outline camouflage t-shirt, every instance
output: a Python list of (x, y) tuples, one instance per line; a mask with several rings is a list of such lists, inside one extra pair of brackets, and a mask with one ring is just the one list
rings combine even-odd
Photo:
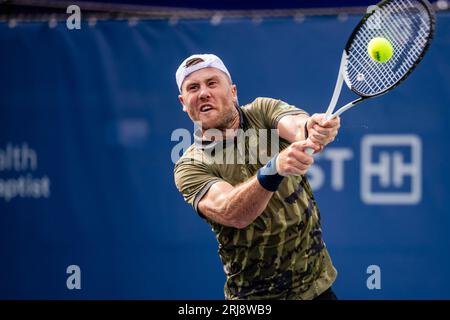
[[(241, 127), (245, 133), (249, 130), (256, 131), (256, 138), (249, 135), (245, 140), (245, 153), (235, 140), (215, 142), (214, 148), (203, 141), (197, 142), (190, 146), (176, 164), (174, 171), (176, 185), (186, 201), (211, 225), (219, 244), (219, 252), (227, 279), (224, 288), (225, 298), (230, 299), (311, 299), (319, 295), (331, 286), (337, 274), (322, 238), (319, 210), (305, 175), (285, 177), (263, 212), (250, 225), (243, 229), (239, 229), (219, 224), (203, 216), (197, 207), (199, 202), (213, 184), (219, 181), (225, 181), (233, 185), (238, 185), (255, 175), (257, 170), (268, 162), (252, 159), (252, 151), (256, 145), (268, 154), (268, 159), (274, 155), (270, 153), (271, 134), (267, 133), (269, 139), (266, 146), (260, 143), (261, 129), (275, 129), (280, 119), (287, 115), (306, 113), (281, 101), (268, 98), (257, 98), (255, 101), (238, 109), (240, 113)], [(279, 151), (287, 147), (290, 143), (276, 136), (279, 143)], [(234, 162), (216, 160), (226, 159), (230, 153)], [(238, 155), (244, 155), (245, 161), (238, 161)]]

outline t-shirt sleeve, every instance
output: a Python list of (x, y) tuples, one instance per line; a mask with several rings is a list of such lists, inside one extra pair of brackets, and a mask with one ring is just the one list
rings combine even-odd
[(288, 115), (292, 115), (303, 114), (307, 115), (309, 114), (305, 111), (287, 103), (281, 100), (274, 99), (270, 98), (258, 98), (251, 104), (252, 112), (256, 113), (258, 118), (260, 118), (265, 128), (276, 129), (279, 121), (283, 117)]
[(223, 180), (211, 173), (208, 166), (202, 162), (190, 159), (186, 159), (185, 161), (181, 161), (177, 163), (174, 169), (174, 177), (177, 188), (181, 193), (186, 202), (193, 206), (195, 211), (203, 217), (203, 216), (198, 210), (198, 204), (199, 202), (213, 184)]

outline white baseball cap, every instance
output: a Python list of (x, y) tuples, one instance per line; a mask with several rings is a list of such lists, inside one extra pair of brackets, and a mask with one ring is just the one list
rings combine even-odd
[[(181, 94), (181, 89), (183, 82), (187, 76), (196, 71), (205, 68), (210, 67), (218, 69), (225, 73), (229, 78), (231, 82), (231, 76), (224, 64), (220, 58), (213, 54), (194, 54), (187, 58), (181, 63), (176, 72), (176, 81)], [(198, 63), (194, 65), (187, 67), (186, 64), (189, 61), (196, 58), (203, 59), (203, 62)]]

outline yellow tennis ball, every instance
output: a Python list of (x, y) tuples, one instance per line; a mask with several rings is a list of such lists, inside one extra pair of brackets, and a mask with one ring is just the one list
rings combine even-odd
[(385, 38), (381, 37), (377, 37), (372, 39), (369, 43), (367, 48), (369, 56), (375, 61), (383, 63), (389, 61), (391, 58), (393, 54), (393, 49), (392, 44)]

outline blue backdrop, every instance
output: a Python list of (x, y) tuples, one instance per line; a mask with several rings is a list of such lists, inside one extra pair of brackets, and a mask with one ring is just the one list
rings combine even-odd
[[(287, 18), (258, 20), (242, 19), (223, 19), (218, 25), (207, 20), (153, 21), (100, 21), (93, 26), (83, 23), (81, 30), (68, 30), (63, 20), (52, 28), (45, 22), (0, 24), (1, 61), (0, 94), (0, 298), (222, 299), (225, 279), (217, 252), (217, 243), (210, 229), (183, 200), (173, 182), (172, 150), (180, 141), (171, 137), (177, 127), (192, 131), (193, 126), (179, 104), (174, 75), (178, 64), (189, 54), (209, 52), (222, 56), (237, 85), (241, 105), (259, 96), (279, 98), (312, 112), (324, 112), (333, 90), (342, 48), (359, 17), (345, 17), (307, 17), (302, 21)], [(450, 280), (447, 275), (450, 261), (450, 219), (445, 201), (450, 191), (448, 108), (450, 104), (450, 15), (445, 13), (438, 16), (436, 37), (430, 50), (415, 72), (397, 90), (362, 105), (344, 115), (339, 137), (317, 160), (311, 172), (311, 179), (322, 215), (325, 240), (339, 273), (335, 288), (339, 298), (356, 299), (450, 298)], [(67, 267), (77, 265), (81, 271), (81, 289), (67, 289)], [(370, 289), (372, 267), (379, 268), (379, 288)], [(342, 103), (354, 97), (347, 93), (340, 96)]]

